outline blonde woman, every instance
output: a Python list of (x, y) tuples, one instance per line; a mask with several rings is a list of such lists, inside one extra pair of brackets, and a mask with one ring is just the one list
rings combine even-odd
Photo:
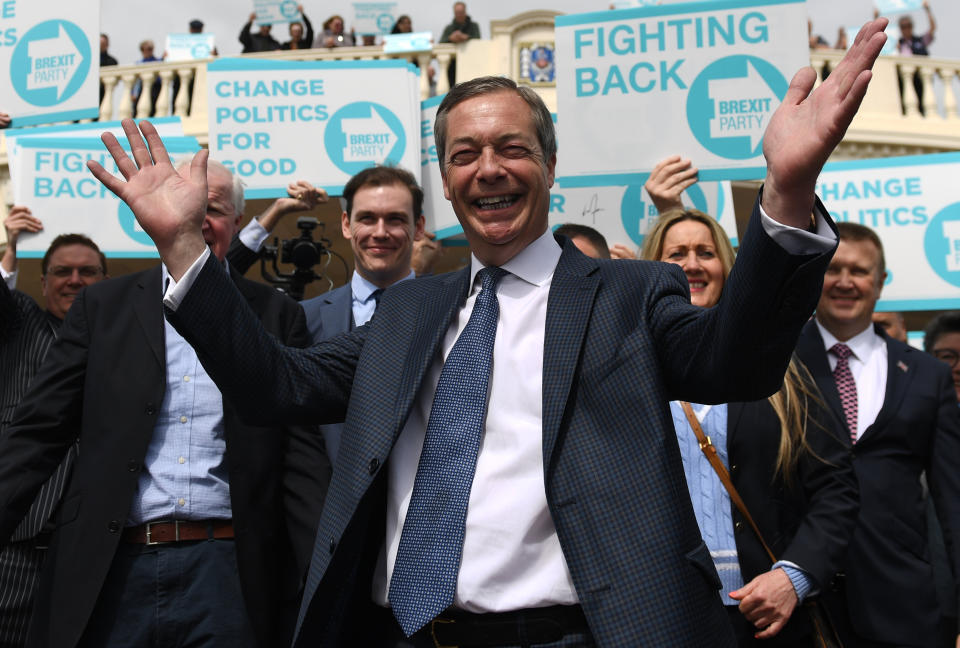
[[(692, 404), (706, 435), (710, 437), (754, 520), (779, 561), (773, 567), (759, 540), (731, 500), (702, 452), (679, 402), (671, 403), (686, 479), (700, 529), (723, 584), (721, 595), (741, 646), (813, 646), (812, 627), (798, 604), (829, 587), (854, 528), (858, 505), (857, 488), (848, 451), (835, 435), (833, 422), (824, 408), (804, 367), (795, 359), (790, 363), (782, 389), (767, 400), (709, 406)], [(734, 251), (718, 222), (700, 211), (678, 209), (665, 212), (645, 238), (641, 258), (679, 264), (688, 278), (692, 304), (709, 309), (717, 303), (734, 262)]]

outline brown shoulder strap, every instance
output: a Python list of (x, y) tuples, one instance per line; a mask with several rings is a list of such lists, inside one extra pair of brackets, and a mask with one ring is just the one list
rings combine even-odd
[(765, 541), (760, 531), (731, 480), (730, 475), (720, 459), (716, 448), (709, 437), (705, 435), (700, 423), (695, 414), (689, 402), (680, 401), (681, 406), (693, 431), (699, 443), (700, 448), (717, 474), (720, 480), (737, 508), (749, 524), (768, 555), (772, 563), (776, 563), (776, 557)]

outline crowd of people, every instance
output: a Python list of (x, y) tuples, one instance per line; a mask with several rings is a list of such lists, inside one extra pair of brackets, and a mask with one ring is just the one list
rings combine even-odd
[[(535, 91), (498, 76), (474, 79), (454, 87), (439, 106), (434, 131), (445, 190), (470, 245), (470, 264), (452, 273), (432, 274), (439, 245), (424, 228), (423, 191), (403, 168), (375, 167), (358, 172), (344, 187), (341, 233), (353, 253), (354, 271), (347, 285), (302, 303), (242, 276), (280, 219), (329, 201), (327, 194), (302, 179), (241, 230), (245, 204), (241, 180), (205, 152), (174, 168), (153, 125), (124, 121), (130, 154), (108, 133), (103, 139), (123, 178), (90, 161), (94, 176), (128, 204), (161, 253), (160, 265), (111, 279), (97, 243), (75, 233), (56, 237), (41, 263), (44, 309), (17, 291), (17, 241), (44, 226), (24, 205), (10, 210), (0, 291), (0, 644), (36, 646), (634, 646), (814, 646), (828, 617), (846, 646), (936, 646), (957, 644), (955, 571), (960, 562), (960, 313), (943, 313), (928, 324), (923, 351), (904, 345), (872, 318), (886, 277), (882, 244), (870, 228), (832, 221), (812, 192), (821, 168), (856, 113), (884, 39), (882, 19), (871, 21), (822, 85), (810, 69), (799, 72), (764, 137), (767, 177), (737, 255), (714, 217), (685, 207), (681, 196), (698, 178), (692, 162), (675, 155), (658, 164), (646, 186), (661, 215), (645, 239), (640, 261), (584, 225), (547, 226), (558, 148), (551, 115)], [(931, 564), (930, 551), (939, 539), (943, 555)]]

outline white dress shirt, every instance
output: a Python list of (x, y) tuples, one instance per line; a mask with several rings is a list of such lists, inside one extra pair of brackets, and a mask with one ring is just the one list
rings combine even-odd
[[(872, 322), (866, 329), (844, 342), (853, 353), (848, 362), (856, 386), (858, 407), (856, 439), (859, 439), (867, 428), (874, 423), (883, 405), (887, 379), (888, 354), (885, 342), (875, 331)], [(815, 322), (823, 339), (831, 372), (835, 369), (839, 358), (828, 350), (840, 341), (817, 321)]]

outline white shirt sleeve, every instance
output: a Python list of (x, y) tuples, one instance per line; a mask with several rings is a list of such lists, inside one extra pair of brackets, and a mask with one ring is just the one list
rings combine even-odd
[(0, 266), (0, 276), (10, 290), (14, 290), (16, 287), (18, 273), (17, 269), (9, 273)]
[(269, 236), (269, 232), (262, 226), (255, 217), (241, 230), (238, 236), (241, 242), (249, 249), (254, 252), (258, 252)]
[(191, 287), (199, 273), (211, 253), (208, 246), (204, 251), (183, 275), (178, 282), (171, 279), (167, 288), (163, 300), (164, 305), (175, 312)]
[(827, 220), (828, 216), (824, 214), (822, 209), (815, 207), (816, 232), (815, 233), (785, 225), (774, 220), (767, 215), (761, 205), (760, 210), (762, 224), (765, 231), (774, 241), (790, 254), (797, 255), (819, 254), (830, 250), (836, 243), (837, 237), (830, 227)]

